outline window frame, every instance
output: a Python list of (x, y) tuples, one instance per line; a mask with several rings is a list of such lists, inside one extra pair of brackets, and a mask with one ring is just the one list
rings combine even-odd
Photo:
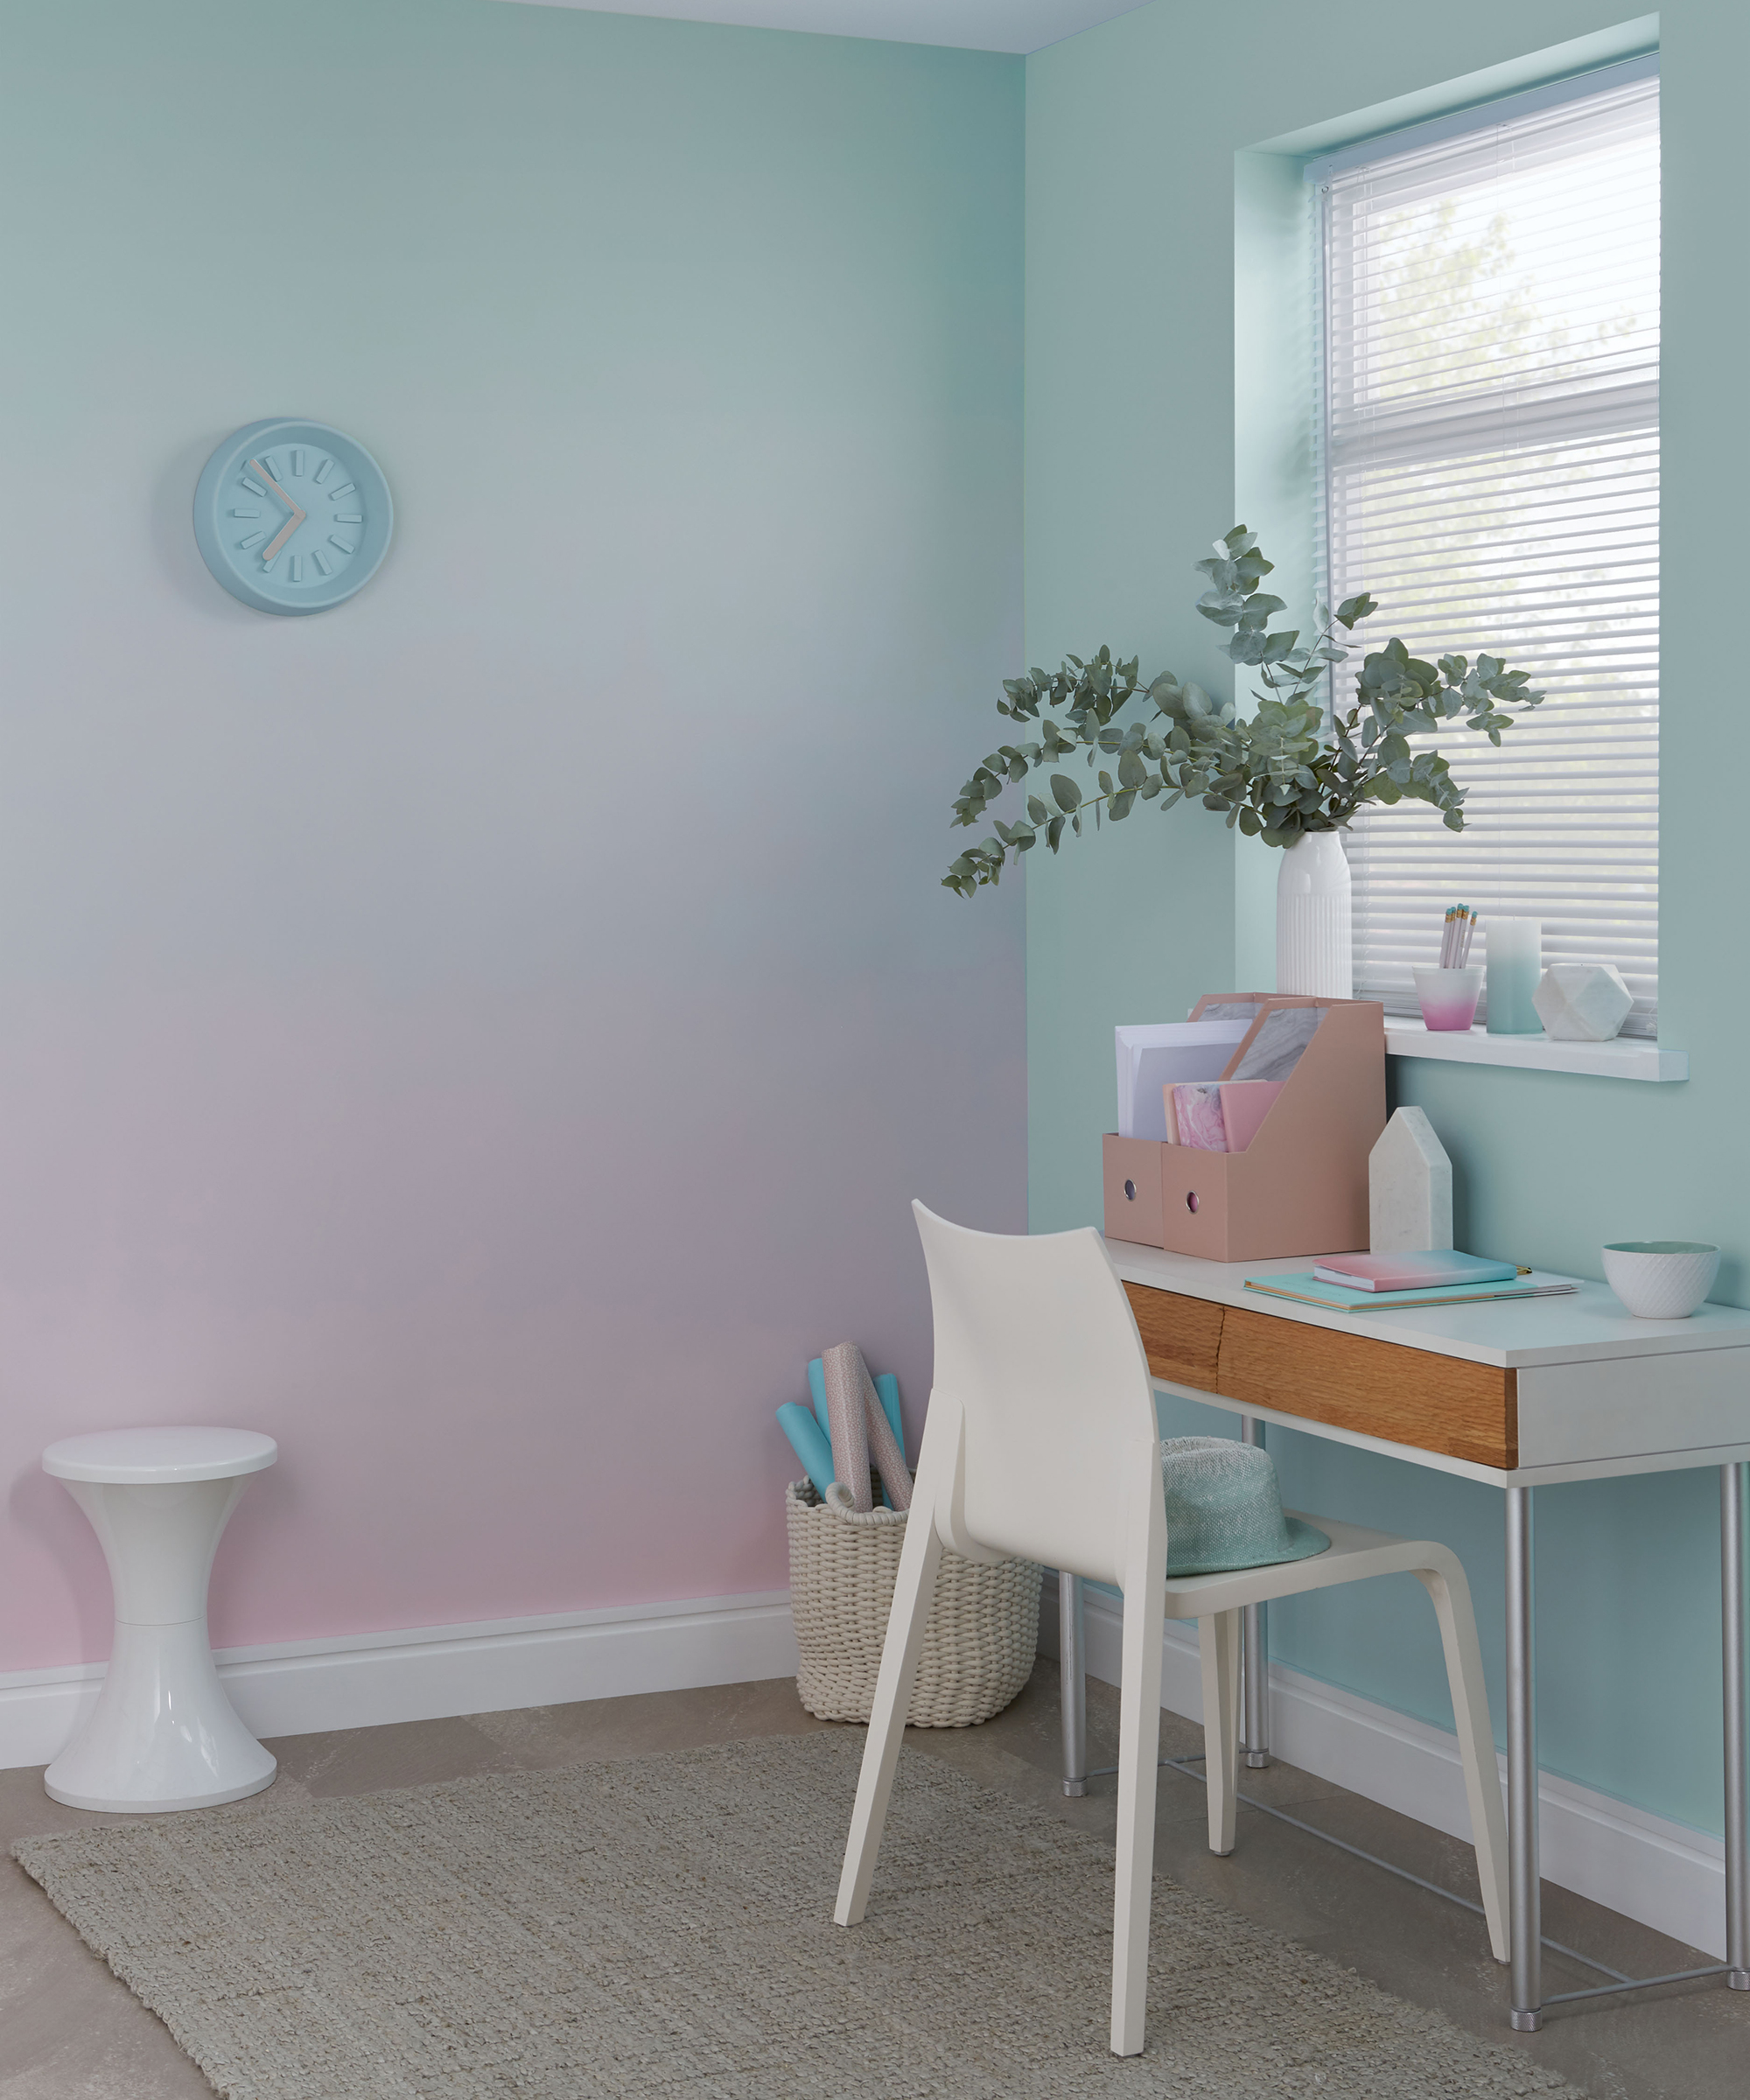
[[(1378, 587), (1375, 578), (1360, 575), (1333, 578), (1334, 494), (1341, 466), (1334, 466), (1332, 339), (1331, 184), (1334, 178), (1449, 144), (1461, 154), (1466, 138), (1479, 141), (1524, 118), (1592, 101), (1658, 78), (1659, 53), (1653, 52), (1402, 130), (1370, 137), (1306, 163), (1302, 172), (1312, 191), (1314, 281), (1315, 566), (1319, 597), (1331, 603), (1339, 592)], [(1396, 452), (1402, 461), (1486, 461), (1491, 451), (1506, 460), (1513, 452), (1499, 433), (1510, 429), (1516, 446), (1597, 432), (1652, 431), (1651, 450), (1657, 461), (1657, 377), (1612, 388), (1606, 382), (1562, 383), (1540, 388), (1534, 378), (1522, 389), (1527, 397), (1504, 410), (1500, 391), (1480, 390), (1432, 413), (1412, 402), (1404, 409), (1373, 411), (1368, 418), (1368, 462)], [(1653, 594), (1652, 724), (1650, 738), (1622, 734), (1623, 749), (1653, 755), (1652, 824), (1654, 836), (1650, 905), (1645, 882), (1625, 880), (1618, 892), (1624, 913), (1610, 924), (1620, 942), (1628, 937), (1621, 928), (1649, 928), (1642, 943), (1652, 993), (1638, 1001), (1627, 1031), (1641, 1036), (1657, 1035), (1657, 804), (1656, 761), (1657, 584)], [(1377, 950), (1403, 946), (1407, 936), (1386, 934), (1370, 941), (1364, 913), (1357, 913), (1354, 953), (1359, 991), (1365, 977), (1372, 997), (1383, 990), (1389, 1012), (1416, 1013), (1406, 962)], [(1464, 778), (1461, 742), (1448, 735), (1444, 746)], [(1392, 822), (1396, 813), (1381, 811), (1362, 818), (1362, 828)], [(1502, 857), (1516, 876), (1516, 862), (1536, 858), (1522, 847)], [(1463, 895), (1466, 876), (1460, 864), (1452, 877), (1453, 897)], [(1338, 682), (1352, 665), (1333, 672), (1331, 697), (1345, 690)], [(1572, 795), (1577, 811), (1584, 806), (1578, 788), (1556, 788)], [(1430, 181), (1436, 192), (1452, 179), (1436, 172)], [(1478, 434), (1467, 449), (1460, 443), (1467, 426)], [(1366, 851), (1362, 841), (1345, 839), (1361, 860)], [(1405, 979), (1402, 986), (1384, 982), (1400, 970)], [(1438, 925), (1431, 919), (1430, 946), (1438, 939)], [(1384, 640), (1383, 632), (1366, 638), (1376, 648)], [(1388, 602), (1382, 614), (1389, 627), (1393, 610)], [(1516, 792), (1508, 774), (1506, 794)], [(1567, 959), (1547, 952), (1545, 961)], [(1638, 403), (1628, 397), (1638, 387)]]

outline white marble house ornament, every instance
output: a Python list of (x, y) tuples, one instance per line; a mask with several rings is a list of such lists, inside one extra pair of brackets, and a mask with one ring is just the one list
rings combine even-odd
[(1532, 1000), (1547, 1035), (1553, 1040), (1600, 1041), (1615, 1039), (1632, 1009), (1633, 997), (1616, 967), (1608, 964), (1568, 963), (1550, 965), (1544, 973)]
[(1452, 1163), (1423, 1110), (1404, 1106), (1395, 1112), (1369, 1153), (1369, 1250), (1376, 1253), (1452, 1250), (1453, 1244)]

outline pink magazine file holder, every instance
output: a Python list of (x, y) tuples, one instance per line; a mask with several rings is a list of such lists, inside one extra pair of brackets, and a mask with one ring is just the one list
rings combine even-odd
[(1241, 1061), (1270, 1010), (1312, 1004), (1328, 1010), (1245, 1151), (1217, 1152), (1109, 1134), (1102, 1139), (1105, 1236), (1225, 1263), (1355, 1251), (1368, 1244), (1368, 1155), (1386, 1124), (1383, 1004), (1270, 994), (1207, 994), (1192, 1012), (1194, 1020), (1213, 1003), (1255, 1002), (1261, 1011), (1222, 1075), (1228, 1076)]

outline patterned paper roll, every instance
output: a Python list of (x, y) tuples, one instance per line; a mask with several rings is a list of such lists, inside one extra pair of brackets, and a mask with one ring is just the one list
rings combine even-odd
[(860, 1373), (870, 1451), (892, 1508), (901, 1511), (910, 1508), (914, 1485), (901, 1448), (859, 1350), (855, 1355)]
[(822, 1351), (822, 1362), (835, 1479), (850, 1490), (853, 1508), (861, 1514), (872, 1508), (867, 1423), (862, 1385), (863, 1374), (860, 1354), (854, 1343), (844, 1343)]
[(901, 1417), (898, 1379), (891, 1373), (875, 1374), (876, 1390), (904, 1458), (904, 1432)]

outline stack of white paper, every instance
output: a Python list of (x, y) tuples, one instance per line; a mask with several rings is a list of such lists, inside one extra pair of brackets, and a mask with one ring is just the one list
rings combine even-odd
[(1167, 1136), (1163, 1091), (1165, 1085), (1218, 1078), (1252, 1024), (1248, 1018), (1162, 1024), (1121, 1026), (1116, 1029), (1118, 1132), (1121, 1137), (1166, 1142)]

